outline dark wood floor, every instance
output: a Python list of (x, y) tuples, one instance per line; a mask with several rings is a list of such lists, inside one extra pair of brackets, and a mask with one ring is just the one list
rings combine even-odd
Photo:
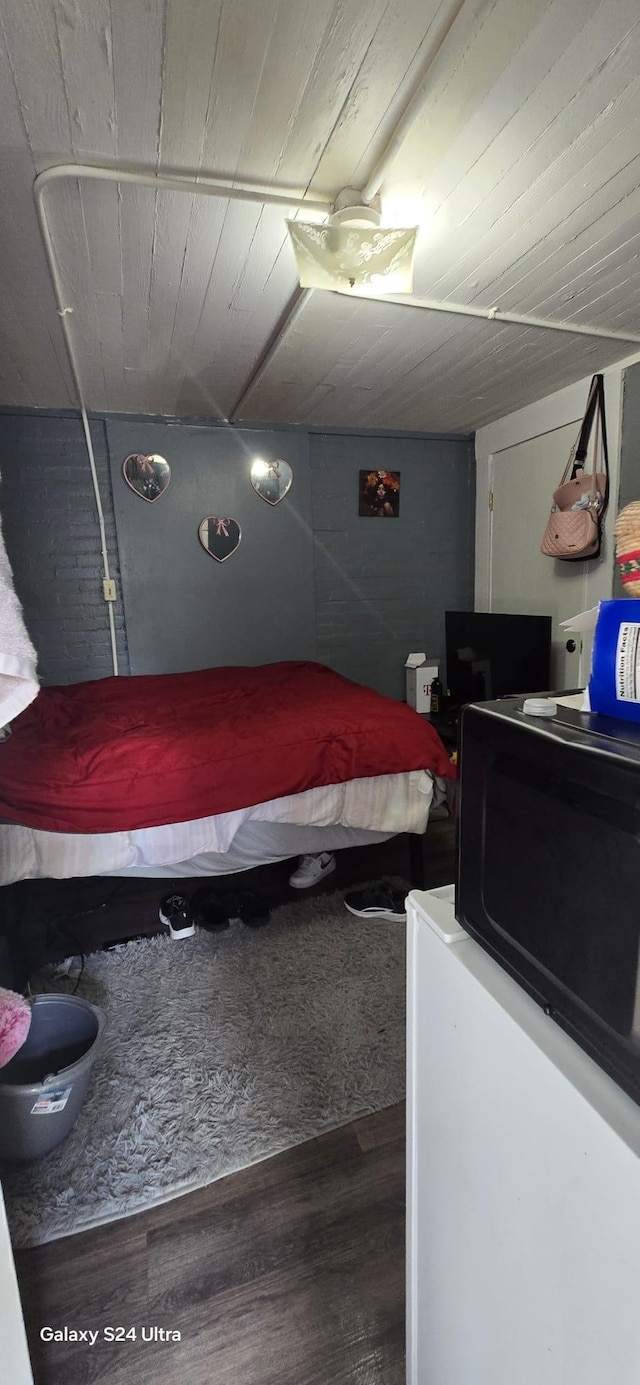
[[(340, 1129), (154, 1210), (17, 1255), (17, 1266), (37, 1385), (311, 1385), (404, 1385), (404, 1113), (399, 1106)], [(40, 881), (10, 888), (21, 924), (59, 917), (81, 937), (86, 952), (114, 939), (157, 931), (157, 905), (166, 882)], [(396, 838), (379, 846), (339, 852), (337, 871), (310, 893), (328, 893), (388, 875), (411, 885), (408, 838)], [(451, 882), (454, 872), (454, 822), (434, 817), (422, 846), (426, 889)], [(243, 874), (242, 883), (258, 890), (270, 907), (300, 896), (287, 885), (291, 862)], [(97, 1345), (41, 1342), (42, 1327), (99, 1331)], [(142, 1342), (142, 1327), (181, 1332), (181, 1341)], [(135, 1328), (138, 1339), (109, 1343), (101, 1336), (105, 1327)], [(181, 881), (181, 889), (189, 895), (199, 882)]]
[[(148, 1212), (15, 1256), (37, 1385), (291, 1385), (404, 1385), (404, 1107), (398, 1106), (365, 1118)], [(96, 1345), (40, 1341), (41, 1327), (98, 1330)], [(180, 1332), (180, 1341), (142, 1341), (142, 1328)], [(135, 1329), (136, 1340), (104, 1341), (106, 1327)]]

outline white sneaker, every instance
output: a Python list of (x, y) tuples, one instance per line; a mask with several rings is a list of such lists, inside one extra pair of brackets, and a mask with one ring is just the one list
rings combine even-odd
[(389, 921), (406, 921), (406, 909), (405, 904), (406, 892), (395, 888), (388, 884), (384, 883), (349, 893), (344, 897), (344, 904), (351, 913), (362, 918), (379, 918)]
[(289, 879), (289, 885), (297, 889), (307, 889), (335, 870), (336, 866), (334, 853), (324, 852), (317, 855), (308, 854), (300, 857), (296, 869)]

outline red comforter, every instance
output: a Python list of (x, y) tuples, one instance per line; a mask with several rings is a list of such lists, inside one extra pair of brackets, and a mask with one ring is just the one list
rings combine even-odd
[(50, 831), (94, 833), (143, 828), (219, 814), (322, 785), (416, 769), (429, 769), (442, 776), (452, 773), (447, 753), (432, 726), (409, 707), (351, 682), (320, 664), (288, 661), (254, 668), (232, 667), (177, 674), (111, 678), (64, 687), (42, 689), (34, 703), (15, 720), (11, 737), (0, 745), (0, 816), (10, 821)]

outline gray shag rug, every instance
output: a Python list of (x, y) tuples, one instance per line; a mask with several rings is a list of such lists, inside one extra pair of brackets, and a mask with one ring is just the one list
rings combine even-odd
[[(405, 1071), (405, 932), (403, 924), (359, 919), (346, 911), (339, 894), (279, 907), (265, 928), (254, 931), (236, 922), (227, 931), (174, 942), (160, 935), (88, 957), (77, 993), (101, 1006), (107, 1015), (105, 1038), (77, 1125), (61, 1147), (30, 1165), (3, 1169), (2, 1180), (14, 1247), (32, 1246), (125, 1216), (204, 1185), (362, 1115), (389, 1107), (403, 1098)], [(47, 989), (70, 989), (62, 980)]]

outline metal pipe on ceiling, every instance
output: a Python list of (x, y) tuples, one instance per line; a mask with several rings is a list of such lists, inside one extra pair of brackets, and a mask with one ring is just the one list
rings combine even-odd
[(248, 396), (261, 381), (286, 332), (290, 330), (301, 315), (314, 290), (298, 287), (287, 304), (274, 330), (268, 340), (228, 415), (228, 421), (232, 422), (239, 412)]
[[(378, 193), (387, 170), (429, 95), (433, 66), (458, 18), (468, 0), (455, 0), (455, 4), (430, 48), (429, 55), (407, 97), (396, 125), (363, 190), (362, 198), (363, 202), (372, 202)], [(287, 335), (310, 300), (312, 291), (307, 291), (304, 300), (295, 299), (280, 320), (277, 328), (262, 352), (257, 366), (247, 379), (229, 415), (229, 422), (235, 421), (253, 388), (263, 377)], [(492, 4), (495, 0), (479, 0), (481, 10)]]
[(410, 295), (377, 295), (366, 292), (335, 290), (343, 297), (356, 298), (360, 301), (369, 301), (470, 318), (480, 318), (484, 320), (585, 336), (595, 339), (615, 341), (640, 345), (640, 336), (581, 324), (576, 322), (542, 318), (537, 316), (501, 310), (498, 306), (488, 307), (414, 297)]
[[(503, 311), (498, 306), (489, 308), (431, 299), (421, 299), (408, 295), (377, 295), (365, 292), (334, 290), (341, 297), (356, 298), (361, 302), (367, 301), (468, 318), (475, 318), (541, 330), (559, 332), (601, 340), (640, 345), (640, 336), (571, 322)], [(312, 290), (300, 290), (299, 294), (288, 308), (262, 353), (256, 367), (248, 378), (229, 415), (229, 421), (235, 421), (252, 390), (261, 381), (287, 334), (294, 326), (312, 294)]]
[[(76, 164), (51, 166), (36, 176), (33, 187), (34, 202), (72, 377), (79, 405), (98, 519), (103, 575), (103, 589), (107, 606), (113, 673), (117, 676), (119, 671), (113, 601), (107, 598), (106, 584), (111, 582), (104, 514), (81, 374), (69, 322), (73, 309), (66, 302), (44, 200), (45, 189), (55, 181), (85, 179), (140, 186), (234, 200), (250, 201), (289, 208), (303, 208), (327, 213), (331, 204), (330, 197), (305, 198), (297, 192), (276, 191), (265, 185), (182, 175), (151, 174), (142, 169)], [(260, 377), (261, 359), (252, 374), (251, 385)], [(268, 351), (278, 329), (268, 342), (263, 355)], [(286, 316), (291, 321), (289, 308)]]
[[(74, 385), (78, 398), (98, 515), (104, 579), (110, 581), (104, 517), (82, 381), (68, 318), (74, 309), (66, 303), (44, 201), (45, 190), (53, 181), (83, 179), (144, 186), (149, 188), (317, 211), (327, 214), (332, 206), (331, 197), (318, 195), (310, 199), (296, 191), (280, 190), (253, 182), (209, 178), (205, 176), (153, 174), (142, 168), (77, 164), (64, 164), (49, 167), (36, 176), (33, 186), (34, 202)], [(640, 344), (640, 337), (516, 314), (503, 313), (497, 308), (486, 309), (434, 300), (352, 293), (352, 297), (469, 317), (478, 317), (548, 330), (557, 330), (604, 339)], [(434, 61), (463, 7), (465, 0), (457, 0), (456, 6), (422, 77), (410, 96), (394, 132), (370, 177), (363, 193), (368, 201), (376, 194), (391, 161), (428, 95), (428, 76)], [(312, 295), (310, 290), (299, 290), (290, 301), (260, 355), (229, 414), (229, 421), (233, 421), (252, 390), (260, 382), (288, 332), (299, 319)], [(118, 669), (113, 603), (108, 601), (113, 668), (117, 675)]]
[[(79, 405), (82, 424), (98, 518), (103, 574), (103, 583), (111, 581), (104, 515), (89, 422), (87, 414), (81, 377), (67, 316), (73, 311), (66, 305), (50, 230), (42, 198), (42, 183), (38, 195), (34, 185), (34, 196), (36, 211), (69, 363)], [(107, 605), (113, 673), (116, 677), (119, 671), (113, 602), (108, 599)]]
[[(362, 201), (371, 203), (379, 192), (387, 172), (412, 126), (422, 110), (430, 94), (437, 62), (465, 7), (469, 10), (469, 0), (457, 0), (431, 46), (428, 58), (407, 97), (396, 125), (384, 149), (376, 161), (362, 192)], [(638, 337), (584, 327), (576, 327), (532, 317), (502, 313), (497, 309), (486, 310), (460, 304), (448, 304), (436, 301), (397, 296), (360, 294), (356, 291), (346, 296), (372, 299), (377, 302), (389, 302), (467, 317), (475, 316), (538, 328), (561, 331), (572, 331), (576, 334), (634, 343), (640, 341)], [(306, 297), (293, 299), (260, 356), (258, 363), (247, 379), (229, 415), (229, 422), (236, 421), (252, 390), (262, 379), (287, 336), (311, 298), (311, 291), (307, 291)], [(475, 19), (494, 4), (494, 0), (476, 0)]]
[[(456, 0), (454, 7), (445, 20), (419, 76), (404, 105), (395, 127), (384, 149), (378, 158), (363, 189), (363, 200), (370, 203), (379, 193), (387, 171), (429, 96), (434, 75), (434, 65), (468, 0)], [(485, 0), (480, 9), (488, 8), (495, 0)]]
[(41, 205), (43, 191), (49, 183), (63, 179), (85, 179), (135, 185), (158, 189), (222, 198), (230, 200), (253, 201), (263, 204), (302, 208), (328, 213), (332, 204), (332, 198), (320, 194), (309, 199), (298, 191), (284, 189), (276, 191), (269, 185), (248, 182), (213, 179), (203, 176), (151, 174), (144, 169), (122, 168), (115, 165), (96, 166), (83, 164), (65, 164), (49, 167), (35, 177), (33, 189), (36, 206)]

